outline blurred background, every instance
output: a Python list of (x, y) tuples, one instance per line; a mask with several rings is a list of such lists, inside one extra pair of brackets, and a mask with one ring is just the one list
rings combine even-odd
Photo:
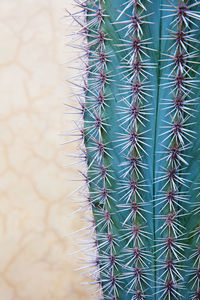
[(65, 8), (73, 11), (72, 0), (0, 0), (0, 196), (0, 300), (63, 300), (90, 299), (88, 287), (82, 284), (84, 278), (74, 270), (79, 264), (79, 254), (72, 255), (77, 249), (77, 237), (70, 234), (82, 226), (80, 213), (72, 216), (72, 212), (79, 207), (68, 195), (74, 190), (79, 183), (70, 183), (69, 178), (76, 178), (76, 167), (66, 167), (72, 159), (66, 157), (65, 153), (74, 151), (73, 146), (64, 144), (65, 138), (64, 133), (73, 127), (72, 116), (65, 115), (64, 103), (71, 103), (72, 88), (64, 80), (70, 77), (70, 71), (67, 67), (67, 61), (72, 58), (74, 54), (70, 48), (66, 46), (66, 34), (71, 28), (65, 18)]

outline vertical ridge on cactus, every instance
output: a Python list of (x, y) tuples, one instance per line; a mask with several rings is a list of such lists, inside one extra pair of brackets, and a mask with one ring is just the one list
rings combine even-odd
[[(166, 130), (161, 134), (163, 137), (162, 144), (167, 143), (167, 148), (169, 152), (167, 166), (160, 174), (158, 180), (164, 184), (161, 189), (167, 195), (177, 193), (178, 197), (182, 185), (188, 188), (188, 181), (184, 176), (184, 172), (185, 168), (181, 166), (188, 163), (186, 160), (181, 159), (182, 153), (184, 154), (184, 149), (185, 145), (190, 144), (190, 138), (192, 138), (193, 131), (188, 129), (188, 120), (192, 116), (187, 114), (187, 109), (184, 113), (182, 109), (183, 97), (184, 99), (184, 107), (187, 107), (187, 100), (190, 96), (190, 90), (189, 90), (191, 78), (189, 74), (190, 69), (187, 63), (190, 53), (184, 39), (188, 26), (186, 19), (187, 14), (184, 3), (179, 3), (177, 7), (171, 4), (165, 7), (166, 11), (170, 8), (174, 10), (173, 19), (169, 25), (173, 25), (175, 39), (171, 38), (173, 44), (169, 49), (172, 55), (164, 54), (169, 58), (163, 60), (168, 62), (162, 69), (171, 69), (168, 78), (168, 82), (163, 84), (164, 88), (172, 88), (169, 94), (174, 107), (173, 112), (170, 112), (170, 121), (163, 120), (166, 124), (162, 127)], [(174, 204), (173, 208), (169, 203), (165, 208), (166, 216), (159, 216), (159, 218), (164, 220), (164, 224), (162, 225), (160, 234), (163, 240), (163, 245), (160, 249), (162, 253), (159, 257), (165, 267), (159, 278), (163, 281), (163, 288), (160, 293), (160, 298), (169, 297), (181, 297), (181, 290), (184, 287), (181, 285), (183, 269), (177, 270), (179, 266), (178, 262), (185, 260), (184, 250), (185, 246), (181, 239), (185, 231), (185, 227), (181, 225), (182, 210), (179, 206), (178, 211)]]
[[(120, 126), (126, 133), (119, 133), (120, 137), (117, 141), (117, 147), (122, 147), (121, 153), (126, 155), (124, 162), (120, 165), (124, 165), (128, 159), (130, 161), (128, 172), (122, 173), (123, 179), (119, 181), (118, 191), (124, 195), (120, 198), (126, 203), (126, 210), (128, 214), (122, 224), (122, 228), (126, 233), (122, 235), (122, 239), (128, 240), (125, 246), (125, 251), (128, 251), (130, 258), (127, 257), (127, 261), (124, 267), (123, 276), (125, 275), (129, 280), (127, 287), (127, 292), (134, 295), (136, 299), (139, 297), (143, 299), (150, 288), (149, 281), (151, 277), (151, 272), (149, 267), (151, 252), (147, 251), (148, 247), (148, 240), (153, 238), (147, 226), (147, 221), (144, 215), (144, 211), (148, 214), (148, 210), (143, 208), (146, 198), (140, 193), (148, 193), (148, 186), (145, 181), (143, 174), (143, 168), (147, 168), (143, 161), (143, 156), (147, 154), (147, 149), (150, 138), (145, 135), (151, 130), (146, 128), (146, 123), (149, 121), (147, 117), (150, 113), (152, 108), (149, 103), (151, 96), (150, 92), (152, 88), (148, 80), (151, 75), (149, 72), (152, 64), (149, 60), (150, 56), (145, 51), (150, 50), (151, 38), (143, 38), (143, 27), (146, 22), (146, 7), (139, 1), (129, 1), (117, 19), (116, 24), (124, 24), (121, 30), (127, 39), (122, 39), (123, 44), (116, 44), (120, 47), (121, 59), (121, 66), (123, 81), (119, 95), (123, 104), (121, 111), (123, 111), (123, 116), (120, 120)], [(125, 16), (126, 20), (121, 22), (120, 17)], [(126, 13), (129, 8), (130, 12)]]
[(200, 223), (199, 219), (200, 205), (197, 185), (200, 181), (199, 163), (200, 135), (200, 94), (200, 59), (199, 50), (200, 2), (193, 0), (84, 0), (74, 0), (80, 10), (80, 14), (68, 15), (79, 25), (80, 29), (77, 34), (78, 45), (72, 44), (83, 52), (79, 57), (83, 70), (81, 82), (74, 78), (73, 83), (77, 90), (76, 98), (80, 108), (67, 106), (82, 117), (77, 124), (77, 130), (72, 135), (74, 140), (81, 140), (79, 160), (86, 166), (86, 172), (82, 172), (84, 186), (82, 193), (87, 214), (92, 214), (91, 225), (91, 244), (86, 244), (85, 250), (92, 249), (94, 253), (89, 261), (89, 275), (98, 287), (97, 291), (100, 299), (124, 300), (145, 299), (200, 299)]

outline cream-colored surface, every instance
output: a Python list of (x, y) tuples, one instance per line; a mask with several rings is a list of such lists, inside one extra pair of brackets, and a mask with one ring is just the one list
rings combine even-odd
[(68, 74), (65, 63), (71, 55), (65, 44), (65, 31), (64, 8), (71, 8), (72, 0), (0, 0), (0, 196), (0, 300), (64, 300), (89, 299), (87, 287), (81, 285), (82, 278), (74, 271), (76, 258), (68, 254), (76, 250), (76, 243), (73, 236), (67, 236), (70, 232), (79, 228), (79, 215), (70, 216), (71, 212), (78, 207), (71, 204), (71, 200), (66, 197), (74, 188), (68, 179), (76, 176), (73, 167), (63, 168), (70, 161), (63, 157), (68, 146), (61, 146), (62, 138), (59, 134), (67, 128), (71, 128), (71, 117), (65, 117), (63, 103), (67, 101), (72, 91), (64, 83), (65, 78)]

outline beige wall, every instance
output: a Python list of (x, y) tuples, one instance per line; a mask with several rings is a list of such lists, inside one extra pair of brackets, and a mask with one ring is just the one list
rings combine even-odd
[(66, 180), (77, 175), (73, 167), (63, 168), (70, 161), (63, 156), (67, 150), (67, 146), (60, 146), (64, 139), (60, 134), (72, 126), (71, 117), (64, 116), (63, 102), (70, 101), (69, 97), (72, 92), (65, 82), (65, 78), (70, 74), (65, 62), (71, 55), (65, 44), (66, 25), (64, 17), (65, 13), (64, 8), (71, 9), (72, 0), (0, 0), (0, 196), (0, 300), (40, 300), (89, 299), (87, 287), (81, 285), (82, 278), (73, 270), (77, 266), (76, 257), (68, 255), (77, 249), (75, 237), (67, 234), (79, 228), (79, 215), (71, 216), (71, 212), (78, 207), (72, 204), (72, 200), (65, 197), (75, 188)]

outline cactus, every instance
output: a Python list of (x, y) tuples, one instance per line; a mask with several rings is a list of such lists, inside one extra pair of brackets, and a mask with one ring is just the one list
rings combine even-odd
[(77, 95), (81, 120), (78, 126), (81, 142), (79, 155), (88, 170), (82, 175), (86, 187), (82, 193), (85, 200), (84, 208), (92, 212), (92, 239), (90, 247), (93, 251), (91, 263), (95, 270), (89, 272), (98, 288), (100, 299), (132, 299), (200, 299), (200, 195), (199, 190), (200, 174), (199, 169), (200, 119), (198, 115), (200, 110), (199, 92), (200, 86), (199, 29), (200, 14), (198, 1), (170, 0), (91, 0), (85, 1), (75, 0), (81, 14), (69, 14), (80, 27), (78, 34), (81, 38), (79, 48), (84, 52), (81, 58), (84, 70), (80, 83), (74, 82), (79, 91)]

